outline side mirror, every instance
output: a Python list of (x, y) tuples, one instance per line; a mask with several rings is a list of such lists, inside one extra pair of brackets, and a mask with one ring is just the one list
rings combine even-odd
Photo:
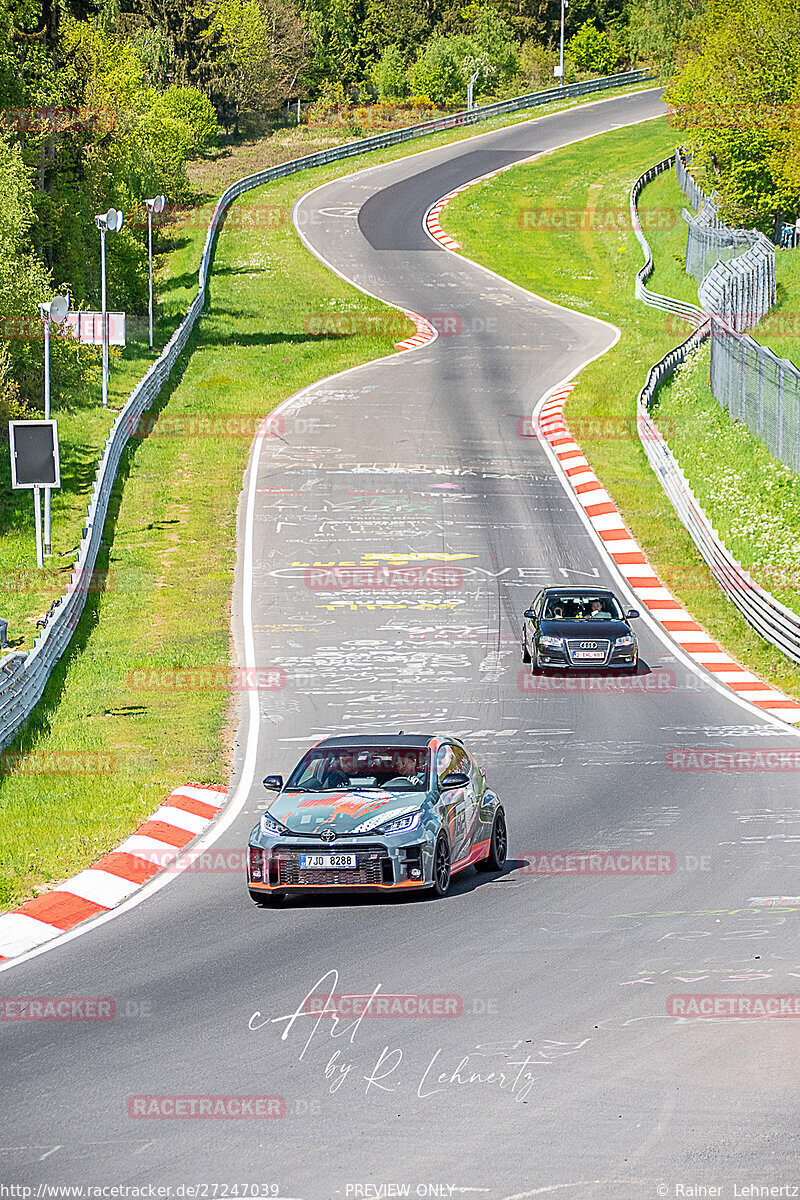
[(535, 618), (535, 612), (532, 608), (525, 611), (524, 616), (527, 618)]
[(634, 609), (629, 609), (626, 614), (626, 619), (631, 619), (638, 618), (640, 615), (639, 611)]
[(278, 774), (279, 775), (269, 775), (264, 778), (263, 785), (265, 789), (279, 791), (283, 789), (283, 776)]
[(469, 774), (461, 772), (452, 772), (445, 776), (440, 785), (441, 790), (448, 790), (468, 786), (470, 781)]

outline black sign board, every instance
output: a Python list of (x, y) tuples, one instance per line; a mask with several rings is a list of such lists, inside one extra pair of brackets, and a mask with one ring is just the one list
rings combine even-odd
[(60, 468), (57, 426), (56, 420), (36, 420), (32, 421), (10, 421), (8, 425), (11, 461), (12, 488), (60, 487)]

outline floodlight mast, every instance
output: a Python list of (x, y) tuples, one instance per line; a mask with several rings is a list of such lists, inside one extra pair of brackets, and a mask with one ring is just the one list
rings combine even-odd
[(153, 198), (144, 200), (148, 215), (148, 251), (149, 273), (149, 301), (148, 305), (149, 327), (149, 347), (152, 351), (154, 342), (153, 335), (153, 264), (152, 241), (152, 213), (162, 213), (167, 199), (162, 194)]
[[(38, 304), (44, 327), (44, 418), (49, 421), (51, 392), (50, 381), (50, 329), (51, 321), (61, 325), (69, 312), (70, 296), (55, 296), (52, 301)], [(51, 488), (45, 485), (44, 520), (44, 555), (51, 555)], [(39, 489), (35, 489), (34, 500), (38, 517), (39, 497)], [(39, 543), (37, 538), (37, 564), (42, 565), (38, 560), (40, 556), (38, 551)]]
[(106, 213), (95, 216), (95, 221), (101, 236), (101, 298), (102, 320), (102, 399), (103, 407), (107, 407), (108, 399), (108, 355), (109, 338), (108, 319), (106, 299), (106, 273), (105, 236), (107, 231), (113, 232), (119, 230), (123, 224), (124, 214), (120, 211), (112, 208)]

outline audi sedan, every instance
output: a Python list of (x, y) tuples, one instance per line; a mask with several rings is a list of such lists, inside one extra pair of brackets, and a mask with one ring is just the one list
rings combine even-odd
[(507, 855), (507, 831), (504, 809), (496, 794), (487, 785), (484, 773), (459, 739), (450, 736), (395, 735), (325, 738), (306, 752), (285, 782), (280, 774), (265, 777), (264, 787), (277, 793), (249, 837), (247, 872), (249, 892), (254, 902), (263, 905), (279, 902), (287, 893), (320, 889), (425, 890), (439, 897), (447, 894), (452, 876), (473, 864), (478, 870), (500, 871)]
[(597, 668), (634, 673), (638, 664), (637, 638), (629, 622), (640, 615), (636, 609), (625, 611), (612, 591), (599, 588), (572, 588), (553, 587), (540, 590), (524, 615), (522, 638), (522, 662), (530, 663), (533, 674), (542, 669), (567, 670)]

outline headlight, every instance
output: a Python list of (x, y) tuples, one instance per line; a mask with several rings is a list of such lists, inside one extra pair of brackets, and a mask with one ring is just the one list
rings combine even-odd
[(616, 638), (616, 647), (634, 646), (634, 637), (631, 635), (624, 635)]
[(541, 640), (541, 644), (545, 647), (559, 649), (563, 648), (564, 641), (562, 637), (555, 637), (546, 635), (542, 635)]
[(259, 828), (261, 833), (267, 836), (281, 836), (289, 832), (281, 823), (267, 813), (263, 813), (259, 822)]
[(375, 832), (379, 834), (393, 834), (410, 831), (414, 829), (420, 824), (423, 814), (421, 809), (397, 818), (375, 828)]

